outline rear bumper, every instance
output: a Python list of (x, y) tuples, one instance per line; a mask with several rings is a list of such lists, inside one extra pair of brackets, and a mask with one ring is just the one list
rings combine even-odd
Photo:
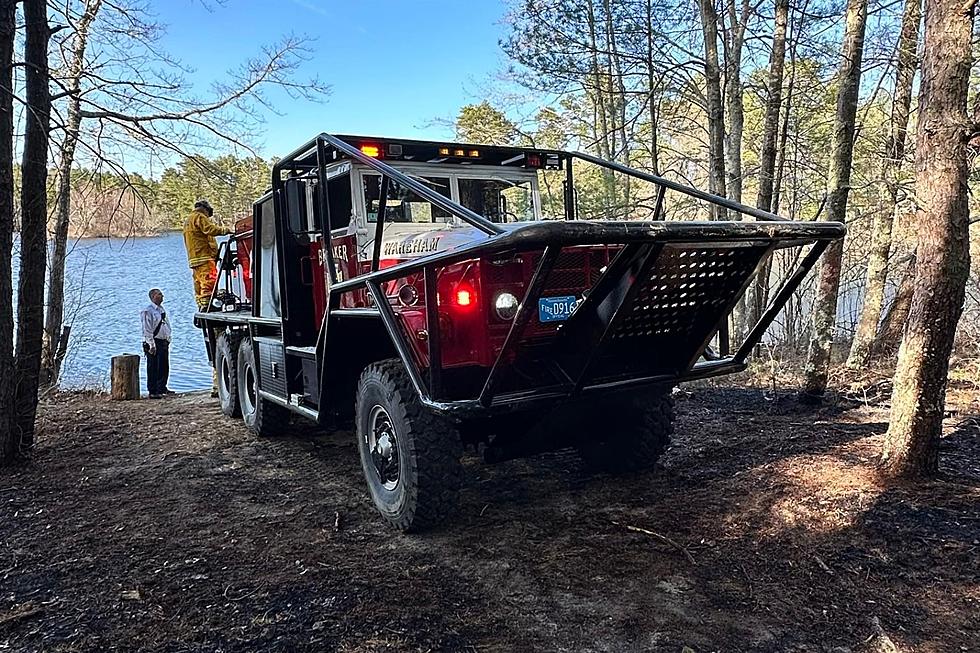
[[(510, 393), (496, 397), (488, 406), (478, 399), (439, 402), (430, 400), (426, 402), (431, 409), (457, 421), (464, 421), (470, 418), (500, 415), (516, 412), (540, 411), (549, 409), (573, 398), (574, 387), (568, 385), (535, 389), (520, 393)], [(587, 386), (575, 395), (589, 400), (606, 395), (619, 394), (642, 390), (656, 386), (673, 386), (682, 382), (708, 378), (745, 371), (747, 363), (735, 361), (731, 356), (720, 360), (702, 361), (682, 375), (664, 375), (624, 379)]]

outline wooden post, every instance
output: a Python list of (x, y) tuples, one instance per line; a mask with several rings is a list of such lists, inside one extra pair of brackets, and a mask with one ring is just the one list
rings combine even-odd
[(140, 364), (140, 356), (135, 354), (122, 354), (111, 358), (111, 399), (116, 400), (130, 400), (140, 398), (139, 368)]

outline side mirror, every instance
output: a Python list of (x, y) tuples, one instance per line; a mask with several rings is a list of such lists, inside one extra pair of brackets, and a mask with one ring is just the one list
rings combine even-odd
[(285, 185), (287, 224), (293, 234), (306, 232), (306, 190), (305, 183), (298, 179), (286, 179)]

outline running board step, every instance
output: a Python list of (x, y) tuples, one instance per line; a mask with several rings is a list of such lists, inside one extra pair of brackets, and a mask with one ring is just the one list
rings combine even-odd
[(316, 348), (312, 346), (307, 347), (287, 346), (286, 349), (286, 353), (292, 355), (308, 359), (315, 359), (316, 355)]

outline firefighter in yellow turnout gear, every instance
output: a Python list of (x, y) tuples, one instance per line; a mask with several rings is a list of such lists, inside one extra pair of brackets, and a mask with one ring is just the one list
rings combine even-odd
[(215, 237), (232, 233), (229, 229), (214, 223), (211, 219), (214, 212), (207, 200), (195, 202), (194, 209), (185, 222), (183, 233), (188, 260), (193, 276), (195, 297), (199, 310), (203, 311), (207, 309), (217, 278), (216, 260), (218, 252), (218, 245)]
[[(184, 224), (183, 234), (189, 265), (192, 271), (196, 303), (200, 311), (207, 311), (217, 279), (216, 259), (218, 254), (217, 236), (228, 234), (232, 231), (210, 220), (214, 213), (213, 209), (205, 199), (195, 203), (194, 208)], [(217, 370), (212, 368), (212, 397), (217, 397)]]

